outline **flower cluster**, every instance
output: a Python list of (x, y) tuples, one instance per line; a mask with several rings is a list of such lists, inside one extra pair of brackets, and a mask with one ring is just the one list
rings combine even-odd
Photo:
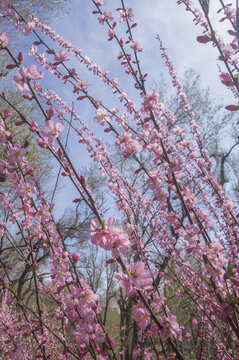
[(91, 240), (93, 244), (101, 247), (106, 250), (111, 251), (113, 257), (118, 257), (122, 254), (126, 254), (127, 250), (130, 245), (130, 242), (127, 234), (119, 227), (114, 226), (115, 220), (112, 216), (103, 223), (103, 227), (98, 223), (94, 220), (91, 221)]

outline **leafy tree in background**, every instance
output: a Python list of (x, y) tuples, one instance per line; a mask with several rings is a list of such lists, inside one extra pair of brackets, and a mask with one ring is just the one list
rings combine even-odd
[[(32, 1), (24, 0), (19, 1), (13, 1), (13, 5), (17, 7), (21, 13), (23, 17), (27, 19), (32, 13), (39, 17), (46, 22), (49, 23), (54, 19), (65, 16), (68, 12), (70, 8), (70, 0), (30, 0)], [(20, 51), (19, 49), (21, 46), (21, 42), (18, 37), (18, 33), (15, 32), (12, 23), (13, 17), (7, 15), (2, 13), (0, 16), (0, 32), (7, 31), (11, 39), (12, 44)], [(0, 51), (0, 79), (7, 76), (9, 71), (6, 68), (7, 63), (7, 59), (6, 54)]]
[[(69, 10), (70, 4), (68, 0), (50, 0), (46, 1), (42, 0), (35, 0), (31, 1), (25, 0), (18, 1), (13, 1), (12, 3), (15, 8), (15, 5), (20, 12), (21, 12), (22, 16), (27, 18), (29, 15), (34, 14), (44, 20), (44, 22), (50, 22), (57, 17), (61, 17), (65, 15)], [(1, 28), (6, 28), (6, 26), (10, 28), (9, 24), (9, 20), (12, 17), (9, 17), (5, 14), (1, 13)]]
[[(239, 145), (237, 133), (237, 114), (232, 112), (225, 112), (221, 99), (214, 98), (212, 89), (203, 87), (200, 75), (193, 69), (187, 69), (182, 79), (182, 83), (189, 102), (195, 114), (195, 118), (200, 127), (200, 131), (203, 137), (204, 145), (208, 150), (214, 166), (218, 179), (225, 191), (233, 197), (234, 201), (238, 201), (238, 185), (239, 177), (237, 157), (238, 157), (238, 145)], [(160, 95), (164, 102), (174, 113), (177, 118), (176, 124), (185, 124), (187, 121), (187, 114), (181, 107), (177, 95), (167, 96), (168, 92), (168, 88), (162, 75), (160, 82), (155, 82), (154, 87)], [(190, 126), (187, 130), (190, 131)]]

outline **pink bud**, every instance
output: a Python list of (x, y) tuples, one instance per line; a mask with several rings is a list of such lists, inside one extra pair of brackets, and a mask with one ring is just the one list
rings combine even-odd
[(18, 60), (19, 64), (21, 64), (24, 58), (23, 52), (19, 52), (18, 56)]
[(26, 122), (22, 121), (18, 121), (20, 122), (15, 122), (15, 124), (16, 126), (20, 126), (24, 124)]
[(17, 65), (13, 64), (8, 64), (6, 67), (6, 69), (10, 69), (9, 70), (13, 69), (17, 67)]
[(116, 258), (111, 258), (107, 260), (106, 259), (106, 264), (111, 264), (116, 262)]
[(32, 169), (34, 168), (29, 168), (26, 173), (26, 175), (28, 175), (32, 174), (34, 170)]
[(39, 130), (38, 127), (37, 123), (33, 120), (32, 122), (32, 126), (28, 129), (32, 132), (34, 132)]
[(13, 302), (13, 298), (8, 298), (6, 302), (9, 307), (12, 303)]
[(78, 203), (82, 202), (83, 199), (79, 198), (77, 198), (73, 200), (73, 203)]
[(223, 84), (227, 86), (234, 86), (234, 83), (231, 77), (228, 73), (221, 73), (223, 74), (219, 74), (221, 75), (219, 76), (222, 83)]
[(75, 264), (79, 259), (79, 255), (76, 253), (75, 252), (72, 256), (72, 260)]
[(59, 148), (58, 151), (58, 155), (60, 158), (61, 160), (63, 153), (63, 152), (61, 148)]
[(50, 119), (53, 115), (54, 117), (55, 112), (55, 108), (54, 107), (50, 107), (50, 108), (46, 110), (46, 113)]
[(108, 41), (109, 39), (109, 41), (113, 39), (115, 35), (115, 30), (113, 29), (109, 29), (108, 33), (109, 37)]
[(4, 111), (4, 118), (7, 118), (12, 116), (12, 113), (7, 109), (5, 110)]
[(71, 173), (71, 171), (69, 166), (67, 165), (65, 165), (65, 169), (69, 176)]
[(224, 108), (227, 110), (231, 111), (235, 111), (239, 110), (239, 106), (237, 105), (228, 105)]
[(86, 180), (84, 176), (82, 175), (81, 174), (80, 179), (82, 185), (86, 185)]
[(24, 98), (30, 101), (33, 100), (34, 97), (30, 94), (24, 94), (23, 97)]
[(197, 41), (201, 43), (207, 43), (213, 40), (208, 36), (206, 35), (203, 36), (199, 36), (197, 37)]
[(38, 268), (37, 267), (37, 262), (35, 261), (34, 260), (33, 264), (32, 264), (34, 269)]
[(62, 254), (62, 258), (65, 259), (68, 257), (68, 254), (65, 250)]
[(46, 148), (47, 146), (47, 145), (41, 138), (37, 138), (36, 141), (41, 148)]

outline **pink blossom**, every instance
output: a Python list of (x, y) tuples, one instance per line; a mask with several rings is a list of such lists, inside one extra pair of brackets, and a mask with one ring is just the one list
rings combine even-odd
[(108, 12), (106, 11), (103, 13), (102, 14), (100, 18), (98, 18), (99, 23), (103, 25), (106, 21), (112, 21), (113, 19), (112, 13), (109, 11)]
[(136, 287), (138, 289), (151, 287), (153, 281), (149, 270), (148, 270), (143, 262), (142, 262), (139, 261), (129, 265), (129, 270), (131, 274), (130, 273), (130, 278)]
[(151, 319), (150, 314), (148, 310), (144, 308), (137, 308), (134, 312), (134, 318), (137, 323), (137, 324), (141, 330), (144, 330), (150, 323)]
[(198, 323), (197, 319), (193, 318), (192, 318), (191, 322), (192, 320), (192, 325), (196, 327), (198, 324)]
[(54, 59), (59, 62), (61, 62), (69, 60), (70, 58), (69, 54), (65, 51), (64, 50), (60, 50), (60, 52), (59, 53), (55, 53), (54, 55)]
[(32, 21), (29, 21), (26, 26), (23, 30), (24, 35), (26, 35), (26, 36), (33, 32), (35, 27), (35, 23), (32, 19)]
[(127, 18), (128, 20), (132, 21), (134, 20), (134, 16), (132, 8), (128, 8), (124, 10), (122, 9), (118, 10), (118, 14), (117, 15), (119, 19), (120, 22), (126, 21)]
[(18, 162), (22, 161), (22, 157), (24, 156), (26, 151), (24, 150), (26, 149), (21, 148), (21, 146), (17, 144), (17, 145), (14, 146), (9, 149), (9, 160), (14, 163), (14, 162)]
[(33, 65), (28, 66), (28, 68), (26, 72), (26, 76), (27, 75), (29, 79), (34, 80), (38, 80), (43, 78), (44, 74), (44, 72), (43, 71), (38, 69), (36, 66), (37, 65), (31, 64)]
[(167, 328), (168, 333), (171, 334), (168, 336), (172, 336), (174, 337), (180, 341), (182, 341), (182, 330), (179, 325), (177, 321), (176, 316), (173, 315), (169, 313), (165, 319), (168, 322), (166, 326)]
[(96, 113), (97, 114), (94, 118), (94, 121), (100, 123), (100, 125), (104, 126), (106, 123), (107, 122), (111, 121), (111, 116), (107, 115), (107, 113), (108, 113), (106, 109), (102, 108), (98, 109), (97, 108)]
[(46, 138), (53, 137), (55, 138), (59, 135), (57, 134), (64, 129), (64, 126), (63, 122), (58, 122), (55, 124), (56, 123), (52, 120), (47, 120), (46, 123), (46, 127), (41, 131), (43, 136)]
[(5, 32), (4, 32), (0, 34), (0, 50), (6, 47), (9, 37), (7, 33)]
[(28, 86), (26, 73), (27, 69), (24, 67), (18, 69), (18, 75), (20, 76), (14, 76), (12, 79), (12, 83), (16, 85), (18, 85), (17, 86), (19, 90), (24, 92), (29, 91), (29, 86)]
[(19, 15), (14, 11), (15, 18), (14, 19), (15, 28), (18, 29), (19, 27)]
[(30, 55), (28, 56), (32, 56), (36, 54), (37, 52), (37, 47), (38, 46), (32, 45), (30, 46), (30, 50), (28, 54)]
[(37, 69), (37, 67), (33, 64), (34, 65), (30, 65), (27, 69), (24, 67), (18, 69), (18, 75), (20, 76), (14, 76), (12, 79), (12, 83), (16, 85), (20, 91), (29, 91), (28, 80), (35, 80), (40, 79), (42, 78), (44, 74), (42, 70)]
[(153, 281), (149, 270), (146, 268), (144, 263), (139, 261), (140, 262), (136, 262), (129, 265), (125, 274), (119, 273), (116, 274), (116, 277), (119, 281), (119, 285), (123, 288), (125, 289), (126, 293), (127, 296), (131, 297), (135, 295), (136, 291), (136, 290), (145, 289), (149, 289), (152, 285)]
[(103, 229), (98, 227), (96, 221), (94, 220), (91, 221), (91, 239), (92, 243), (101, 247), (106, 250), (112, 250), (112, 257), (118, 257), (120, 253), (125, 254), (130, 243), (127, 234), (125, 234), (121, 228), (113, 226), (115, 221), (114, 217), (109, 217), (106, 221)]
[(109, 29), (108, 33), (109, 37), (108, 41), (109, 40), (110, 41), (114, 38), (115, 34), (115, 30), (113, 29)]
[(136, 52), (142, 52), (143, 48), (138, 40), (137, 41), (133, 42), (135, 41), (131, 41), (131, 43), (130, 47)]
[(44, 66), (46, 64), (47, 60), (46, 54), (44, 53), (42, 54), (41, 54), (37, 57), (34, 59), (42, 66)]

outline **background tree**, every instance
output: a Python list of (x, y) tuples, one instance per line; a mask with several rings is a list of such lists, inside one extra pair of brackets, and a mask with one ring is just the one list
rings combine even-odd
[[(225, 110), (221, 99), (217, 99), (213, 96), (212, 91), (209, 87), (202, 87), (201, 78), (194, 69), (188, 69), (185, 73), (182, 79), (184, 90), (195, 114), (195, 118), (199, 126), (204, 142), (204, 146), (209, 150), (209, 155), (213, 162), (215, 171), (220, 182), (226, 192), (232, 196), (236, 202), (238, 198), (238, 185), (239, 177), (237, 161), (238, 153), (237, 118), (237, 114), (232, 112)], [(177, 122), (173, 125), (185, 125), (187, 121), (187, 113), (180, 105), (177, 95), (167, 97), (167, 90), (168, 88), (162, 78), (160, 85), (156, 87), (164, 101), (177, 117)]]

